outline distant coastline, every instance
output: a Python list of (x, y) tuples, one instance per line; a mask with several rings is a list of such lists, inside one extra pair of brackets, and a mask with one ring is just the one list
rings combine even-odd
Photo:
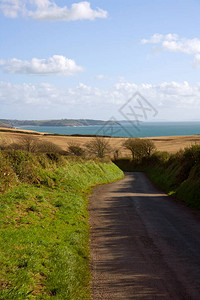
[(10, 129), (27, 130), (31, 132), (36, 132), (44, 134), (60, 135), (73, 136), (96, 136), (127, 137), (152, 137), (171, 136), (175, 136), (200, 135), (200, 121), (177, 122), (156, 121), (158, 122), (140, 122), (139, 124), (133, 122), (123, 121), (116, 122), (114, 121), (107, 121), (86, 119), (80, 119), (44, 120), (14, 120), (2, 119), (0, 122), (0, 127)]
[[(3, 127), (16, 128), (20, 128), (23, 126), (44, 126), (49, 127), (47, 126), (54, 127), (81, 127), (86, 126), (84, 127), (91, 126), (102, 126), (109, 122), (106, 121), (89, 119), (70, 119), (50, 120), (17, 120), (5, 119), (1, 119), (0, 122), (0, 126)], [(113, 121), (109, 121), (110, 126), (111, 125), (118, 124), (118, 123)]]
[(200, 135), (200, 122), (163, 122), (157, 123), (149, 122), (147, 123), (143, 123), (137, 127), (127, 123), (117, 124), (108, 124), (106, 123), (102, 125), (75, 126), (19, 126), (16, 128), (27, 130), (31, 130), (46, 134), (55, 134), (73, 136), (94, 136), (98, 135), (116, 137), (152, 137), (175, 136)]

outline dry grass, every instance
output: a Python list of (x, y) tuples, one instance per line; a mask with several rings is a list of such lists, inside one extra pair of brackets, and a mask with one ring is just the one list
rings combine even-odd
[[(38, 139), (42, 141), (46, 141), (51, 142), (57, 145), (63, 149), (63, 150), (67, 151), (69, 143), (83, 146), (94, 138), (92, 137), (88, 137), (66, 136), (57, 136), (49, 134), (44, 134), (42, 133), (34, 135), (32, 131), (12, 129), (7, 130), (3, 127), (4, 132), (0, 132), (0, 139), (6, 140), (6, 143), (17, 142), (20, 138), (26, 134), (30, 134), (30, 132)], [(157, 150), (162, 151), (167, 151), (171, 153), (175, 153), (181, 149), (183, 149), (194, 144), (200, 144), (200, 135), (193, 135), (189, 136), (176, 136), (160, 137), (156, 137), (148, 138), (155, 143)], [(113, 154), (115, 149), (119, 149), (120, 156), (130, 156), (129, 151), (125, 149), (122, 145), (127, 138), (105, 138), (110, 144), (113, 149)]]

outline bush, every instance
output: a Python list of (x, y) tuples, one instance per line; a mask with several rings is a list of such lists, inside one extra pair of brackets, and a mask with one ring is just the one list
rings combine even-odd
[(136, 160), (132, 161), (125, 159), (116, 160), (115, 163), (124, 171), (143, 171), (147, 173), (149, 177), (158, 187), (162, 189), (170, 195), (176, 196), (179, 200), (184, 201), (188, 205), (194, 208), (200, 209), (200, 145), (193, 145), (190, 147), (188, 147), (183, 150), (181, 150), (174, 154), (170, 154), (167, 152), (157, 152), (153, 153), (150, 157), (146, 156), (140, 160)]
[(13, 170), (12, 166), (9, 160), (0, 152), (0, 192), (4, 192), (9, 189), (9, 188), (14, 186), (18, 182), (17, 177)]
[(114, 151), (114, 160), (118, 160), (119, 159), (120, 151), (121, 150), (117, 149)]
[(1, 133), (0, 134), (0, 150), (6, 150), (9, 146), (9, 145), (12, 141), (12, 140), (5, 136)]
[(36, 152), (37, 148), (38, 138), (37, 138), (33, 136), (27, 135), (22, 136), (19, 140), (19, 144), (22, 148), (24, 150), (28, 152)]
[(18, 143), (10, 143), (12, 144), (8, 145), (6, 149), (3, 150), (16, 151), (24, 151), (24, 149), (23, 145), (21, 145)]
[(63, 152), (62, 148), (55, 144), (49, 141), (38, 141), (36, 144), (36, 152), (43, 153), (55, 153), (59, 154)]
[(16, 151), (14, 152), (5, 152), (4, 156), (10, 163), (14, 172), (19, 180), (25, 183), (38, 183), (40, 182), (39, 171), (39, 165), (37, 160), (34, 155), (28, 152), (24, 151)]
[(82, 147), (77, 144), (72, 143), (68, 145), (68, 150), (71, 155), (78, 156), (80, 157), (85, 155), (85, 151)]
[(158, 152), (154, 152), (151, 157), (151, 161), (155, 163), (164, 163), (168, 162), (169, 158), (170, 160), (170, 156), (169, 152), (165, 151), (164, 152), (160, 151), (156, 151)]
[(18, 139), (18, 142), (0, 144), (0, 149), (4, 150), (15, 151), (25, 151), (31, 153), (52, 153), (65, 154), (61, 147), (49, 141), (41, 140), (37, 137), (28, 135), (24, 135)]
[(112, 149), (108, 140), (102, 137), (95, 137), (93, 140), (88, 143), (85, 144), (85, 146), (89, 155), (95, 156), (99, 158), (103, 158), (107, 155), (111, 153)]
[(188, 147), (184, 149), (183, 157), (185, 161), (186, 161), (194, 165), (195, 164), (199, 164), (200, 162), (200, 145), (193, 145), (190, 147)]

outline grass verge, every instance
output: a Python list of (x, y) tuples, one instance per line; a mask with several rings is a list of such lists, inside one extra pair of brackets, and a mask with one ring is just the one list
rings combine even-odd
[(200, 145), (193, 145), (180, 151), (175, 154), (170, 154), (167, 152), (157, 152), (152, 155), (148, 158), (144, 158), (139, 161), (132, 161), (129, 159), (123, 159), (115, 161), (116, 165), (124, 171), (130, 172), (131, 171), (141, 171), (145, 172), (154, 183), (158, 187), (163, 190), (170, 195), (184, 202), (188, 206), (200, 210)]
[(1, 170), (0, 175), (1, 182), (0, 213), (0, 299), (60, 299), (81, 300), (90, 298), (89, 283), (90, 279), (89, 262), (89, 234), (87, 200), (88, 195), (93, 185), (107, 183), (122, 178), (124, 174), (114, 164), (99, 161), (66, 159), (57, 155), (35, 155), (23, 152), (0, 153)]

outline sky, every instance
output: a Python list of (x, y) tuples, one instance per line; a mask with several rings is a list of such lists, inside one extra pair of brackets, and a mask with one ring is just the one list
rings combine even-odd
[(60, 119), (67, 118), (98, 119), (102, 120), (135, 118), (141, 121), (200, 121), (200, 10), (200, 0), (96, 0), (92, 1), (66, 0), (0, 0), (0, 119)]

